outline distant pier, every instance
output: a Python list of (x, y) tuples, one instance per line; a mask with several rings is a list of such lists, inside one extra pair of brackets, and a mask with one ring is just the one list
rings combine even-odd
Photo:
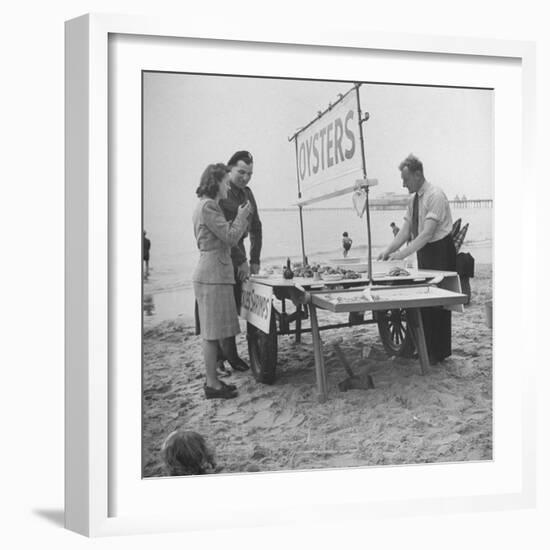
[(493, 199), (474, 199), (472, 200), (450, 200), (449, 202), (452, 207), (457, 208), (471, 208), (469, 207), (478, 208), (493, 208)]
[[(402, 210), (406, 208), (408, 203), (408, 199), (399, 201), (379, 199), (369, 199), (369, 205), (371, 210)], [(448, 200), (451, 207), (459, 209), (472, 208), (492, 208), (493, 204), (493, 199), (467, 199), (463, 200)]]
[[(403, 210), (407, 208), (408, 200), (396, 201), (397, 200), (369, 199), (369, 206), (370, 210)], [(493, 208), (493, 199), (468, 199), (466, 200), (449, 200), (450, 206), (456, 209), (477, 208)], [(305, 207), (304, 211), (330, 211), (353, 210), (353, 207)], [(258, 210), (265, 212), (274, 212), (293, 211), (295, 207), (289, 208), (261, 208)]]

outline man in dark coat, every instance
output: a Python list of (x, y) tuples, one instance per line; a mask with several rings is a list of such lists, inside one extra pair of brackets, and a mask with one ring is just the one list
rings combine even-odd
[[(226, 199), (220, 201), (221, 208), (227, 220), (232, 221), (235, 217), (240, 205), (250, 201), (252, 212), (249, 217), (248, 229), (238, 243), (231, 251), (231, 256), (234, 268), (235, 278), (234, 292), (237, 309), (240, 311), (242, 283), (252, 274), (258, 274), (260, 267), (260, 258), (262, 243), (262, 227), (255, 198), (252, 191), (248, 185), (253, 173), (253, 156), (247, 151), (236, 151), (227, 162), (230, 169), (230, 188)], [(227, 342), (226, 354), (230, 353), (230, 357), (226, 357), (233, 369), (242, 371), (247, 370), (248, 366), (238, 355), (234, 336), (231, 342)], [(250, 242), (250, 264), (248, 261), (244, 241), (247, 236)]]

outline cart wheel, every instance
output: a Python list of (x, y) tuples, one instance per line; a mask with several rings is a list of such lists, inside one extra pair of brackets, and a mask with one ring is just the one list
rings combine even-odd
[(250, 323), (247, 323), (247, 335), (250, 364), (253, 375), (258, 382), (266, 384), (274, 384), (276, 377), (277, 353), (277, 330), (275, 316), (272, 314), (270, 324), (270, 331), (268, 335)]
[(407, 327), (406, 312), (400, 309), (391, 309), (393, 310), (380, 311), (376, 312), (376, 318), (381, 339), (385, 349), (390, 355), (405, 357), (412, 357), (415, 351), (414, 340)]

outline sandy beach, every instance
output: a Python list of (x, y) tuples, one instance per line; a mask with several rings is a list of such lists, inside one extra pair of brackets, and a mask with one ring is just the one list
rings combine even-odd
[[(164, 475), (160, 454), (161, 441), (178, 426), (199, 432), (214, 449), (218, 465), (217, 471), (226, 473), (464, 461), (492, 459), (492, 334), (486, 323), (484, 303), (492, 298), (492, 270), (489, 264), (478, 264), (472, 281), (472, 300), (463, 313), (453, 313), (453, 355), (421, 376), (418, 360), (387, 357), (374, 324), (324, 331), (322, 335), (329, 387), (329, 400), (321, 405), (317, 400), (311, 336), (306, 333), (298, 345), (291, 336), (279, 336), (278, 380), (271, 386), (258, 384), (250, 373), (233, 373), (229, 380), (238, 386), (239, 396), (231, 400), (205, 400), (203, 394), (204, 371), (200, 340), (188, 322), (180, 318), (144, 327), (143, 464), (145, 477)], [(337, 386), (347, 375), (334, 350), (335, 342), (339, 344), (356, 374), (370, 373), (375, 389), (341, 392)], [(343, 322), (342, 315), (320, 312), (320, 323)], [(246, 335), (242, 332), (237, 338), (240, 355), (248, 361)]]

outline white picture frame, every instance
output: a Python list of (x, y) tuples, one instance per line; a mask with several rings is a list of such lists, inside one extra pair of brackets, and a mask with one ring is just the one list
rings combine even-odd
[[(423, 475), (435, 486), (444, 486), (454, 475), (452, 465), (425, 466), (279, 474), (260, 477), (249, 474), (189, 479), (141, 480), (133, 466), (128, 468), (134, 485), (144, 488), (147, 500), (164, 498), (155, 488), (182, 490), (181, 482), (187, 482), (186, 491), (212, 491), (220, 486), (231, 491), (238, 487), (243, 496), (231, 495), (240, 512), (238, 521), (223, 513), (223, 502), (208, 514), (197, 505), (192, 514), (152, 512), (131, 495), (126, 498), (139, 504), (127, 510), (114, 505), (113, 491), (131, 491), (116, 475), (116, 452), (132, 455), (141, 451), (121, 435), (122, 428), (141, 421), (123, 414), (115, 429), (112, 417), (120, 406), (113, 384), (112, 364), (119, 350), (110, 329), (120, 312), (110, 283), (114, 264), (112, 231), (118, 222), (116, 204), (109, 186), (117, 158), (109, 158), (109, 141), (113, 131), (113, 114), (109, 110), (109, 94), (119, 66), (109, 62), (109, 40), (114, 36), (130, 37), (136, 43), (148, 37), (160, 37), (165, 43), (186, 38), (208, 41), (212, 47), (258, 47), (300, 53), (306, 50), (328, 59), (336, 52), (352, 51), (355, 56), (371, 53), (398, 57), (417, 57), (444, 65), (472, 64), (472, 75), (476, 65), (512, 66), (519, 83), (519, 98), (508, 98), (519, 117), (520, 134), (508, 146), (519, 145), (518, 161), (508, 175), (502, 161), (516, 162), (509, 154), (495, 159), (495, 172), (503, 176), (502, 187), (509, 190), (515, 176), (526, 182), (533, 179), (535, 64), (535, 49), (533, 43), (494, 40), (329, 31), (325, 29), (271, 29), (258, 26), (248, 30), (219, 29), (170, 20), (130, 16), (88, 15), (66, 22), (66, 495), (66, 528), (90, 536), (99, 536), (294, 522), (297, 510), (301, 510), (300, 521), (319, 522), (330, 512), (332, 518), (386, 517), (424, 513), (510, 509), (535, 506), (535, 349), (524, 349), (521, 336), (529, 329), (527, 307), (518, 305), (517, 342), (505, 357), (496, 346), (495, 365), (502, 366), (501, 397), (496, 400), (502, 414), (495, 414), (495, 430), (498, 436), (499, 423), (513, 422), (512, 437), (496, 446), (491, 471), (482, 465), (472, 465), (472, 480), (485, 478), (495, 486), (469, 487), (447, 495), (425, 489)], [(527, 235), (535, 233), (535, 219), (526, 215), (530, 210), (526, 197), (510, 197), (500, 191), (495, 202), (503, 217), (496, 216), (496, 238), (514, 243), (521, 258), (537, 257)], [(505, 266), (504, 253), (497, 252), (495, 259), (495, 327), (506, 340), (506, 325), (499, 321), (499, 298), (512, 283), (520, 286), (517, 304), (535, 303), (536, 287), (525, 284), (526, 272), (498, 273), (499, 266)], [(365, 480), (374, 495), (373, 471), (381, 483), (377, 495), (384, 495), (384, 487), (404, 485), (408, 490), (381, 498), (360, 492), (338, 491), (339, 486), (357, 487)], [(507, 230), (502, 220), (515, 205), (520, 231)], [(524, 362), (511, 381), (510, 363), (521, 346)], [(299, 487), (293, 507), (288, 506), (288, 487)], [(497, 129), (504, 124), (501, 106), (494, 112)], [(497, 93), (505, 95), (507, 75), (503, 76)], [(512, 400), (513, 381), (516, 385), (518, 402)], [(138, 347), (134, 333), (124, 336)], [(269, 502), (257, 500), (271, 490)], [(128, 250), (138, 249), (131, 242)], [(504, 417), (508, 408), (512, 418)]]

